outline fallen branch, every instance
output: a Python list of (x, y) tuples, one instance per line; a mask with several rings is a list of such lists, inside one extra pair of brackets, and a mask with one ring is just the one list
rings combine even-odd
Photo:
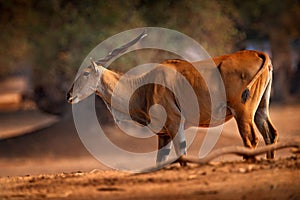
[(245, 147), (237, 146), (233, 146), (221, 148), (213, 151), (210, 154), (203, 158), (190, 158), (185, 156), (181, 157), (181, 161), (189, 163), (202, 164), (206, 164), (210, 162), (212, 160), (218, 157), (229, 154), (234, 154), (240, 156), (248, 156), (248, 157), (260, 155), (266, 153), (270, 151), (282, 149), (287, 148), (300, 148), (300, 141), (286, 141), (284, 142), (280, 142), (275, 144), (259, 147), (255, 149), (250, 149)]

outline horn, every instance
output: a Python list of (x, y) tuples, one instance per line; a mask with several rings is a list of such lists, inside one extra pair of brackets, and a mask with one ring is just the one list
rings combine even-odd
[(113, 58), (127, 51), (127, 49), (135, 44), (140, 40), (147, 36), (146, 30), (144, 30), (140, 35), (131, 41), (124, 45), (109, 52), (107, 56), (97, 61), (96, 60), (96, 64), (100, 65), (105, 66), (106, 63)]
[(97, 67), (98, 66), (96, 62), (92, 61), (91, 62), (93, 67), (96, 69)]

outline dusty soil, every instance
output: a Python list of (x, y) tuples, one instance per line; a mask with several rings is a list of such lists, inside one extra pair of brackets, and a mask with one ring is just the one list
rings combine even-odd
[[(216, 159), (210, 164), (203, 166), (191, 165), (182, 169), (178, 164), (174, 164), (159, 171), (142, 174), (135, 174), (115, 171), (107, 168), (90, 155), (83, 145), (78, 137), (71, 118), (67, 116), (52, 126), (19, 135), (20, 136), (0, 139), (0, 199), (138, 199), (300, 199), (300, 156), (291, 153), (290, 149), (278, 151), (276, 161), (267, 161), (262, 157), (255, 163), (247, 163), (237, 156), (226, 156)], [(273, 121), (280, 133), (280, 141), (300, 137), (300, 106), (296, 105), (270, 107)], [(225, 125), (221, 136), (214, 149), (235, 145), (242, 145), (234, 120)], [(15, 120), (28, 120), (36, 115), (28, 111), (28, 115), (22, 113), (23, 118), (17, 113), (6, 115), (0, 115), (0, 120), (7, 119), (6, 126), (13, 124)], [(200, 144), (204, 136), (201, 130), (194, 143)], [(192, 146), (190, 150), (191, 155), (199, 150), (199, 145)], [(111, 127), (111, 132), (117, 131)], [(264, 145), (261, 138), (260, 145)], [(9, 115), (11, 120), (7, 120)]]
[(274, 161), (270, 161), (262, 160), (255, 163), (235, 162), (218, 162), (203, 166), (190, 165), (184, 168), (174, 164), (159, 171), (142, 174), (135, 174), (113, 171), (103, 171), (95, 170), (85, 173), (81, 172), (37, 175), (33, 176), (5, 177), (0, 178), (0, 199), (300, 199), (300, 155), (291, 157)]

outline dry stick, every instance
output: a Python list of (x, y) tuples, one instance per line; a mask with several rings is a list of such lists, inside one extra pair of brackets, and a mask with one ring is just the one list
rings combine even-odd
[(183, 156), (180, 160), (190, 163), (202, 164), (206, 164), (210, 162), (212, 160), (220, 156), (228, 154), (233, 154), (241, 156), (256, 156), (273, 150), (277, 150), (287, 148), (291, 148), (293, 147), (300, 148), (300, 141), (284, 141), (286, 142), (281, 142), (274, 144), (261, 147), (259, 147), (256, 149), (250, 149), (245, 147), (237, 146), (226, 147), (218, 149), (212, 152), (207, 156), (203, 158), (191, 158)]

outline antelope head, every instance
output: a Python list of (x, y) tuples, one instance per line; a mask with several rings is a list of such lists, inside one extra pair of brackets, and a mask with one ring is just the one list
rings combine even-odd
[(92, 61), (92, 64), (87, 67), (83, 70), (81, 72), (72, 85), (71, 88), (67, 94), (67, 101), (70, 103), (77, 103), (82, 100), (95, 93), (100, 84), (101, 79), (101, 75), (104, 69), (106, 69), (102, 66), (105, 66), (108, 61), (127, 51), (127, 49), (135, 44), (140, 40), (146, 36), (147, 36), (145, 29), (140, 35), (131, 41), (124, 45), (111, 51), (107, 56), (95, 62)]
[(94, 62), (92, 60), (92, 64), (82, 70), (78, 77), (76, 78), (67, 94), (67, 101), (70, 103), (74, 104), (79, 102), (96, 92), (97, 89), (100, 83), (100, 80), (102, 72), (104, 68), (100, 65), (98, 65)]

